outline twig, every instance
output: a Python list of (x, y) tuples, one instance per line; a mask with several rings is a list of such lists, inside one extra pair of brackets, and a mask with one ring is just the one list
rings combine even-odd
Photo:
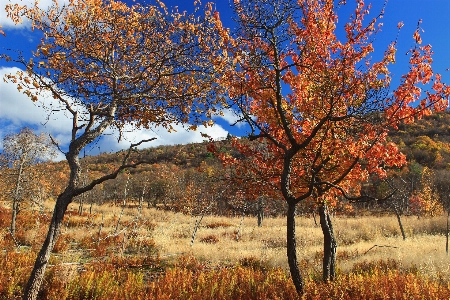
[(101, 224), (100, 224), (98, 233), (97, 246), (100, 243), (101, 239), (101, 233), (104, 223), (104, 213), (102, 213), (102, 217)]
[(194, 243), (197, 231), (200, 225), (200, 224), (206, 213), (212, 205), (214, 202), (212, 198), (211, 201), (209, 205), (201, 212), (201, 216), (199, 220), (198, 217), (195, 222), (195, 224), (191, 239), (190, 246), (192, 247)]
[(400, 247), (385, 245), (375, 245), (373, 246), (367, 250), (367, 251), (363, 253), (363, 255), (367, 254), (369, 251), (376, 247), (385, 247), (394, 248), (398, 248)]

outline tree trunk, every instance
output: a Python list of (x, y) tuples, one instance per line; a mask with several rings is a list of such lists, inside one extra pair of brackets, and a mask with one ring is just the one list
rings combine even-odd
[(261, 196), (258, 200), (257, 207), (257, 221), (258, 227), (262, 227), (262, 223), (264, 216), (263, 208), (264, 208), (262, 199)]
[(245, 217), (245, 207), (244, 207), (240, 223), (238, 229), (238, 230), (235, 237), (236, 242), (238, 242), (240, 238), (242, 228), (244, 219)]
[(127, 202), (128, 192), (128, 186), (130, 177), (128, 174), (126, 183), (125, 185), (124, 192), (123, 207), (125, 207)]
[(45, 271), (53, 248), (60, 233), (62, 223), (68, 204), (72, 201), (73, 197), (71, 193), (66, 191), (58, 197), (54, 210), (52, 218), (47, 235), (42, 247), (37, 257), (26, 287), (23, 297), (24, 300), (33, 300), (37, 299), (39, 290), (43, 280)]
[(80, 200), (78, 210), (78, 214), (81, 216), (83, 213), (83, 209), (84, 199), (85, 195), (84, 194), (80, 196)]
[(11, 220), (10, 231), (12, 236), (15, 237), (16, 225), (16, 220), (19, 207), (19, 204), (17, 199), (15, 199), (13, 200), (12, 211), (12, 215)]
[(450, 212), (449, 210), (447, 216), (447, 220), (446, 237), (446, 252), (448, 256), (449, 246), (449, 222)]
[(333, 281), (335, 277), (336, 269), (336, 254), (337, 244), (334, 235), (331, 219), (326, 204), (324, 204), (319, 208), (320, 222), (324, 238), (323, 271), (323, 278), (324, 282)]
[(14, 238), (15, 237), (16, 225), (16, 220), (19, 209), (20, 196), (20, 192), (22, 179), (23, 170), (25, 161), (23, 159), (20, 163), (19, 168), (14, 195), (13, 199), (12, 210), (11, 223), (10, 228), (11, 234)]
[(196, 234), (198, 230), (200, 224), (204, 216), (205, 215), (201, 215), (200, 219), (197, 219), (196, 218), (194, 227), (193, 232), (191, 238), (190, 247), (193, 247), (194, 241), (195, 243)]
[[(72, 139), (69, 145), (69, 150), (65, 155), (70, 171), (70, 177), (66, 188), (58, 197), (56, 202), (46, 238), (38, 255), (24, 292), (23, 299), (28, 300), (33, 300), (37, 299), (51, 253), (60, 233), (63, 219), (68, 206), (72, 202), (74, 197), (80, 195), (106, 180), (115, 178), (121, 169), (108, 175), (101, 177), (80, 189), (78, 186), (81, 174), (81, 167), (79, 159), (79, 154), (84, 147), (99, 137), (113, 122), (117, 107), (114, 103), (107, 109), (107, 114), (100, 124), (94, 128), (92, 123), (88, 123), (88, 127), (84, 128), (84, 133), (77, 137), (77, 131), (84, 126), (78, 126), (78, 112), (74, 110), (67, 102), (67, 110), (73, 115)], [(91, 112), (91, 122), (96, 118), (96, 114)]]
[(63, 192), (57, 198), (52, 217), (47, 234), (46, 238), (37, 257), (32, 271), (27, 283), (23, 297), (24, 300), (33, 300), (37, 299), (38, 295), (49, 259), (54, 246), (60, 233), (64, 216), (68, 206), (76, 195), (75, 190), (81, 174), (81, 168), (78, 157), (79, 150), (73, 148), (73, 140), (69, 147), (69, 151), (66, 156), (70, 169), (70, 178), (67, 186)]
[(394, 206), (394, 211), (396, 215), (398, 222), (401, 232), (403, 239), (404, 240), (406, 240), (406, 237), (404, 229), (402, 223), (401, 219), (400, 214), (396, 206)]
[(295, 230), (295, 216), (296, 204), (288, 204), (287, 219), (287, 255), (290, 272), (294, 285), (298, 294), (301, 295), (304, 293), (304, 284), (303, 279), (298, 266), (297, 259), (296, 247)]
[(146, 190), (146, 184), (144, 184), (142, 191), (141, 197), (139, 199), (139, 205), (138, 210), (140, 216), (142, 214), (142, 210), (144, 199), (145, 194)]
[(315, 211), (313, 209), (312, 213), (313, 219), (316, 227), (318, 227), (318, 224), (317, 223)]

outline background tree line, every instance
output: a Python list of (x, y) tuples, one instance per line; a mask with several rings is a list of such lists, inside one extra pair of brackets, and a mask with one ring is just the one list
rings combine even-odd
[[(124, 171), (115, 179), (105, 182), (76, 199), (86, 210), (90, 203), (120, 205), (126, 200), (126, 205), (138, 205), (140, 201), (144, 206), (195, 214), (213, 202), (207, 213), (219, 215), (235, 215), (243, 213), (254, 215), (258, 213), (258, 199), (262, 198), (265, 216), (277, 216), (286, 214), (286, 206), (278, 199), (268, 196), (256, 197), (250, 194), (244, 181), (241, 186), (230, 185), (227, 179), (227, 170), (222, 168), (221, 162), (207, 150), (208, 141), (193, 144), (153, 147), (137, 151), (135, 155), (141, 159), (154, 162), (141, 168)], [(398, 132), (392, 131), (389, 136), (407, 156), (408, 165), (400, 169), (391, 169), (387, 180), (380, 182), (372, 176), (364, 186), (367, 193), (381, 196), (394, 187), (399, 191), (383, 203), (371, 202), (351, 204), (351, 209), (347, 206), (335, 207), (338, 213), (356, 213), (362, 210), (375, 213), (384, 211), (396, 202), (399, 210), (407, 214), (420, 214), (416, 202), (410, 201), (413, 196), (424, 195), (423, 190), (431, 186), (434, 190), (430, 197), (439, 203), (447, 210), (450, 193), (446, 189), (450, 180), (450, 112), (442, 112), (426, 117), (411, 124), (402, 124)], [(61, 162), (36, 161), (26, 166), (29, 174), (38, 180), (28, 180), (21, 190), (24, 203), (37, 205), (47, 197), (55, 198), (64, 186), (67, 179), (67, 167)], [(117, 152), (85, 157), (81, 159), (84, 171), (82, 177), (84, 181), (109, 173), (117, 167), (124, 152)], [(1, 201), (13, 201), (16, 184), (15, 178), (17, 161), (4, 151), (1, 156), (3, 162), (1, 172)], [(230, 140), (219, 141), (221, 152), (229, 154), (239, 159), (240, 155), (232, 146)], [(314, 207), (306, 204), (298, 207), (297, 212), (301, 214), (314, 213)]]

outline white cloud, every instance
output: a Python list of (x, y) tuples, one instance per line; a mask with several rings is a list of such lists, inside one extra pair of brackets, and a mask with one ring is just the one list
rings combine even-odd
[[(54, 112), (50, 115), (44, 107), (49, 107), (51, 103), (54, 108), (59, 107), (59, 103), (48, 93), (41, 96), (35, 104), (25, 95), (17, 90), (16, 84), (3, 82), (2, 78), (6, 74), (15, 73), (21, 69), (14, 68), (0, 68), (0, 141), (7, 134), (18, 132), (23, 127), (28, 126), (35, 129), (36, 133), (43, 132), (51, 134), (60, 143), (62, 150), (66, 149), (70, 139), (72, 126), (72, 122), (68, 114), (64, 109)], [(201, 142), (206, 138), (201, 137), (201, 133), (205, 133), (216, 139), (226, 137), (228, 132), (217, 124), (211, 127), (198, 126), (197, 131), (188, 131), (180, 125), (174, 125), (175, 132), (169, 133), (164, 128), (138, 129), (134, 128), (130, 125), (125, 126), (123, 133), (122, 140), (118, 142), (119, 133), (112, 129), (108, 129), (99, 141), (86, 147), (86, 154), (90, 155), (94, 155), (100, 152), (114, 152), (123, 149), (127, 149), (131, 143), (135, 143), (145, 139), (156, 137), (156, 140), (142, 145), (141, 148), (146, 148), (159, 145), (184, 144), (188, 143)], [(64, 159), (62, 153), (58, 159)]]
[[(18, 29), (31, 29), (31, 23), (29, 20), (25, 19), (22, 20), (22, 23), (16, 25), (11, 19), (7, 17), (7, 14), (5, 9), (6, 5), (13, 4), (17, 4), (22, 6), (26, 5), (30, 7), (34, 5), (35, 0), (0, 0), (0, 25), (5, 29), (9, 29), (13, 28)], [(52, 0), (39, 0), (38, 8), (45, 9), (53, 5), (54, 1)], [(58, 4), (61, 5), (69, 3), (69, 0), (57, 0)]]
[[(49, 92), (42, 94), (37, 102), (32, 102), (28, 96), (17, 90), (17, 85), (10, 82), (7, 83), (3, 81), (4, 74), (14, 74), (21, 69), (15, 67), (9, 68), (0, 68), (0, 141), (8, 134), (15, 133), (24, 127), (31, 127), (37, 134), (44, 132), (49, 134), (61, 144), (63, 150), (70, 140), (72, 121), (66, 111), (63, 109), (51, 113), (43, 107), (51, 106), (56, 109), (61, 105), (53, 98)], [(64, 155), (60, 154), (58, 160), (64, 159)], [(0, 143), (0, 150), (2, 146)]]
[(230, 108), (229, 108), (227, 109), (222, 110), (223, 116), (219, 116), (219, 115), (212, 117), (215, 119), (222, 119), (229, 123), (228, 124), (236, 126), (237, 128), (241, 128), (245, 126), (247, 124), (244, 122), (236, 122), (242, 118), (237, 111), (234, 110)]
[(224, 128), (217, 124), (210, 127), (198, 126), (197, 131), (188, 131), (180, 125), (175, 125), (173, 126), (176, 131), (169, 133), (166, 129), (162, 128), (144, 129), (134, 128), (128, 125), (124, 127), (122, 138), (118, 143), (118, 131), (114, 132), (112, 129), (107, 130), (100, 141), (97, 144), (89, 146), (86, 153), (90, 155), (100, 152), (115, 152), (122, 149), (128, 149), (131, 144), (144, 140), (152, 138), (157, 138), (150, 142), (139, 145), (139, 149), (153, 147), (161, 145), (169, 145), (195, 143), (204, 141), (206, 138), (202, 137), (202, 132), (214, 139), (221, 139), (226, 137), (228, 133)]
[[(10, 82), (6, 83), (2, 80), (0, 82), (0, 120), (8, 123), (15, 127), (31, 126), (35, 127), (39, 130), (44, 130), (52, 133), (57, 138), (62, 136), (61, 142), (68, 142), (68, 133), (70, 133), (72, 121), (63, 109), (50, 113), (42, 107), (52, 107), (56, 109), (60, 108), (59, 102), (53, 99), (49, 92), (42, 94), (37, 102), (32, 102), (28, 96), (17, 90), (17, 85)], [(10, 68), (0, 68), (0, 78), (3, 79), (5, 74), (14, 74), (21, 69), (14, 67)]]

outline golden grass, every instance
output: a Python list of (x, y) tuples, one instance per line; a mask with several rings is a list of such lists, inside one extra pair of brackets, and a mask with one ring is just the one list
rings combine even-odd
[[(182, 255), (192, 255), (198, 259), (212, 265), (233, 264), (244, 258), (253, 257), (263, 261), (267, 266), (287, 268), (286, 247), (286, 226), (285, 217), (264, 219), (262, 227), (257, 227), (257, 218), (246, 216), (241, 224), (241, 217), (231, 218), (205, 215), (197, 232), (194, 244), (191, 247), (191, 239), (197, 217), (144, 207), (138, 224), (133, 225), (138, 216), (137, 207), (126, 207), (122, 212), (122, 208), (109, 205), (93, 206), (92, 215), (85, 212), (82, 217), (76, 214), (77, 204), (70, 205), (63, 229), (63, 235), (69, 236), (72, 241), (79, 241), (89, 236), (94, 242), (97, 238), (102, 223), (101, 233), (113, 236), (117, 225), (118, 231), (133, 231), (139, 240), (153, 239), (162, 259), (172, 260)], [(343, 272), (348, 272), (354, 264), (363, 261), (377, 261), (381, 259), (397, 259), (403, 268), (416, 268), (433, 277), (450, 269), (450, 262), (445, 252), (445, 241), (446, 215), (431, 218), (401, 217), (408, 238), (403, 242), (395, 215), (381, 216), (348, 217), (338, 216), (332, 219), (336, 238), (338, 243), (338, 268)], [(323, 238), (320, 226), (316, 226), (312, 218), (306, 217), (296, 217), (296, 229), (298, 258), (312, 263), (320, 270), (320, 260), (323, 243)], [(34, 240), (36, 233), (28, 232), (26, 238)], [(46, 210), (52, 210), (51, 203), (46, 202)]]
[[(177, 264), (187, 257), (194, 257), (201, 264), (213, 269), (225, 266), (257, 266), (264, 269), (273, 268), (287, 271), (286, 244), (286, 218), (265, 218), (262, 227), (257, 227), (257, 218), (246, 216), (241, 224), (241, 217), (230, 218), (207, 215), (203, 218), (196, 235), (195, 241), (191, 247), (192, 234), (198, 217), (144, 207), (140, 216), (137, 207), (120, 208), (107, 205), (99, 206), (93, 205), (92, 214), (84, 213), (81, 217), (76, 213), (77, 205), (72, 203), (65, 218), (61, 237), (50, 263), (57, 266), (58, 272), (66, 272), (65, 281), (79, 273), (74, 270), (110, 258), (123, 257), (127, 265), (155, 265), (160, 260), (164, 266)], [(338, 258), (337, 262), (339, 274), (353, 274), (359, 266), (377, 264), (381, 261), (395, 261), (395, 269), (421, 274), (446, 286), (450, 281), (450, 261), (445, 251), (445, 236), (446, 216), (430, 218), (402, 217), (403, 223), (407, 236), (406, 241), (402, 239), (395, 216), (380, 216), (349, 217), (339, 216), (332, 218), (338, 245)], [(311, 217), (297, 217), (296, 224), (298, 257), (302, 271), (310, 279), (321, 278), (321, 266), (323, 239), (320, 227), (316, 225)], [(22, 244), (31, 246), (34, 252), (39, 248), (36, 241), (43, 238), (47, 228), (52, 203), (46, 203), (46, 216), (35, 217), (37, 213), (23, 212), (18, 223), (18, 232)], [(13, 250), (14, 246), (6, 230), (0, 231), (1, 248), (9, 254)], [(7, 210), (1, 209), (2, 218), (7, 215)], [(23, 273), (20, 277), (24, 281)]]
[[(348, 217), (337, 217), (333, 218), (335, 233), (338, 244), (338, 269), (345, 273), (351, 270), (352, 266), (356, 263), (364, 261), (374, 261), (392, 259), (397, 260), (403, 269), (417, 269), (426, 274), (433, 277), (445, 276), (450, 281), (450, 262), (445, 251), (445, 216), (431, 218), (403, 217), (403, 224), (407, 234), (407, 240), (402, 239), (395, 216), (368, 216), (358, 218)], [(161, 256), (169, 258), (189, 254), (214, 265), (225, 264), (232, 264), (246, 257), (254, 257), (264, 262), (269, 266), (287, 268), (286, 247), (286, 230), (284, 218), (265, 218), (262, 227), (257, 227), (257, 220), (253, 217), (245, 217), (238, 242), (235, 238), (240, 222), (240, 218), (228, 218), (212, 216), (205, 216), (199, 229), (193, 247), (189, 246), (196, 218), (183, 215), (164, 212), (165, 217), (157, 222), (153, 237), (161, 252)], [(298, 217), (296, 221), (296, 232), (299, 260), (307, 260), (319, 273), (321, 269), (321, 255), (323, 247), (323, 237), (320, 227), (314, 225), (313, 218)], [(215, 236), (219, 239), (216, 244), (202, 243), (201, 239), (209, 236)], [(208, 224), (221, 223), (233, 224), (228, 227), (209, 228)]]

